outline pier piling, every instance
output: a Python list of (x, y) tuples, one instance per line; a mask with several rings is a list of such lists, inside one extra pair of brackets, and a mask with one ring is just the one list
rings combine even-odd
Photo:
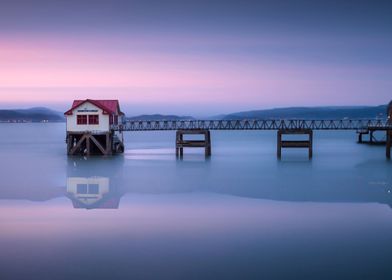
[[(207, 157), (211, 156), (211, 138), (210, 131), (205, 129), (191, 129), (189, 130), (177, 130), (176, 135), (176, 156), (178, 157), (182, 157), (183, 155), (183, 149), (186, 148), (204, 148), (205, 152), (205, 156)], [(204, 139), (202, 140), (186, 140), (184, 139), (184, 135), (204, 135)]]
[[(308, 149), (308, 153), (309, 159), (312, 158), (313, 154), (313, 131), (310, 129), (282, 129), (277, 131), (277, 157), (280, 159), (282, 155), (282, 148), (306, 148)], [(308, 138), (305, 140), (283, 140), (283, 135), (308, 135)]]
[(391, 153), (392, 137), (392, 129), (388, 129), (390, 130), (387, 130), (387, 134), (386, 147), (386, 155), (387, 159), (390, 159), (391, 157)]

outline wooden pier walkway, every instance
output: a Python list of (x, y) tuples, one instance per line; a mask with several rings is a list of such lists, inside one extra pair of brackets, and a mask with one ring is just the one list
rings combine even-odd
[[(322, 119), (260, 119), (210, 120), (127, 120), (124, 113), (120, 109), (119, 100), (98, 100), (86, 99), (84, 100), (74, 100), (71, 108), (65, 112), (67, 131), (66, 141), (67, 145), (67, 152), (68, 156), (79, 155), (110, 155), (124, 152), (124, 143), (123, 132), (142, 131), (177, 131), (175, 143), (177, 156), (183, 156), (184, 148), (204, 148), (206, 157), (211, 155), (211, 130), (278, 130), (277, 157), (281, 158), (283, 148), (307, 148), (310, 159), (313, 154), (313, 130), (355, 130), (358, 135), (358, 143), (381, 144), (386, 144), (386, 157), (391, 158), (392, 126), (392, 101), (388, 104), (386, 118), (366, 119), (332, 119), (328, 120)], [(375, 132), (383, 132), (385, 141), (379, 141), (375, 136)], [(301, 135), (305, 135), (306, 139), (286, 139), (294, 135)], [(369, 139), (362, 139), (365, 134)], [(203, 135), (203, 139), (196, 135)]]
[(265, 120), (129, 120), (122, 124), (112, 126), (113, 129), (119, 131), (148, 131), (181, 130), (190, 130), (194, 129), (209, 130), (278, 130), (287, 129), (296, 130), (300, 129), (323, 130), (359, 130), (366, 129), (370, 127), (382, 129), (388, 129), (392, 128), (392, 123), (390, 123), (385, 119), (360, 119), (352, 120), (348, 119), (338, 120), (312, 120), (286, 119), (267, 119)]
[[(386, 144), (386, 157), (391, 159), (392, 131), (392, 122), (388, 119), (359, 119), (325, 120), (273, 119), (261, 120), (195, 120), (129, 120), (121, 124), (112, 126), (112, 130), (121, 132), (128, 131), (169, 131), (173, 130), (177, 131), (176, 142), (176, 155), (182, 157), (184, 148), (204, 148), (206, 157), (211, 155), (211, 141), (210, 130), (277, 130), (277, 155), (280, 159), (282, 155), (282, 148), (304, 148), (308, 149), (309, 159), (313, 157), (313, 130), (343, 130), (347, 131), (352, 130), (357, 132), (358, 136), (358, 143), (381, 144)], [(283, 139), (283, 135), (301, 135), (307, 135), (307, 139), (301, 140), (297, 140)], [(204, 140), (184, 140), (183, 135), (198, 135), (204, 135)], [(382, 143), (374, 137), (374, 133), (379, 131), (385, 132), (385, 141)], [(362, 135), (369, 135), (369, 140), (364, 140)]]

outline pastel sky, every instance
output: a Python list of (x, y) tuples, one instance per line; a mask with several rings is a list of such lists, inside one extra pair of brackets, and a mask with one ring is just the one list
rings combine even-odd
[(237, 1), (225, 0), (167, 0), (163, 1), (145, 0), (87, 0), (83, 1), (37, 0), (15, 0), (2, 2), (0, 12), (0, 108), (46, 106), (65, 111), (73, 99), (119, 99), (124, 111), (129, 115), (145, 113), (166, 113), (206, 115), (265, 108), (291, 106), (347, 105), (372, 105), (385, 104), (392, 99), (392, 1), (368, 1), (252, 0)]

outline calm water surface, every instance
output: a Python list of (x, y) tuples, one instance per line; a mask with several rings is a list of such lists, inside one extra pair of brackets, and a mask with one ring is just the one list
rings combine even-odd
[(314, 160), (309, 161), (305, 150), (283, 151), (283, 161), (276, 160), (276, 132), (212, 132), (213, 156), (206, 161), (201, 150), (186, 150), (184, 160), (176, 160), (174, 152), (175, 132), (126, 133), (126, 151), (124, 155), (108, 158), (66, 158), (64, 124), (0, 124), (0, 280), (17, 279), (392, 279), (392, 164), (385, 159), (385, 148), (355, 144), (356, 132), (315, 132)]

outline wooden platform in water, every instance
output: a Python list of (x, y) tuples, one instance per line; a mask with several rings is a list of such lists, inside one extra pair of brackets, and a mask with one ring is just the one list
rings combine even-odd
[[(176, 135), (176, 155), (181, 157), (182, 155), (183, 157), (183, 152), (184, 148), (204, 148), (205, 150), (205, 156), (210, 156), (211, 154), (211, 139), (210, 132), (209, 130), (201, 129), (194, 129), (190, 130), (177, 130)], [(184, 137), (186, 135), (203, 135), (205, 139), (201, 140), (185, 140)]]
[[(282, 154), (282, 148), (307, 148), (308, 150), (308, 154), (309, 158), (312, 158), (313, 154), (313, 131), (310, 129), (287, 129), (283, 130), (278, 130), (277, 135), (277, 154), (278, 158), (281, 158)], [(285, 135), (306, 135), (308, 139), (304, 140), (284, 140), (283, 137)]]

